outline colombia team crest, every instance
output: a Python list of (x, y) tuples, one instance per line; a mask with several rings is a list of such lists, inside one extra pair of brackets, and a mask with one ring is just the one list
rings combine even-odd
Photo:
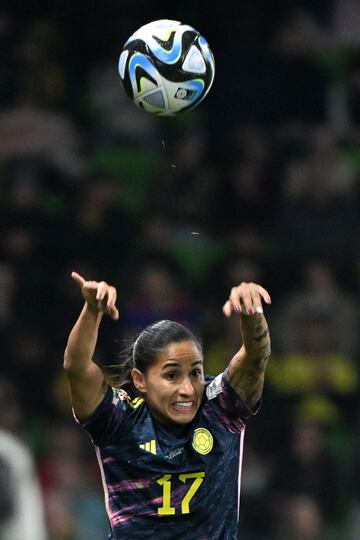
[(211, 451), (213, 447), (213, 437), (211, 433), (206, 429), (201, 427), (196, 429), (195, 428), (192, 445), (195, 450), (199, 453), (205, 455)]

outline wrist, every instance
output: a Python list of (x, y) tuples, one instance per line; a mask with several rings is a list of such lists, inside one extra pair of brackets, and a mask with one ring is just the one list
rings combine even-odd
[(242, 309), (240, 315), (244, 317), (255, 317), (263, 315), (263, 309), (262, 307), (253, 305), (252, 307), (252, 311), (250, 312), (248, 312), (248, 311), (244, 305), (241, 305)]
[(259, 313), (254, 313), (253, 315), (242, 313), (240, 316), (240, 324), (242, 328), (246, 328), (250, 330), (254, 329), (261, 325), (265, 322), (265, 318), (263, 314)]
[(83, 314), (91, 317), (95, 319), (100, 321), (103, 315), (103, 311), (98, 308), (92, 304), (88, 303), (85, 299), (85, 301), (83, 309)]

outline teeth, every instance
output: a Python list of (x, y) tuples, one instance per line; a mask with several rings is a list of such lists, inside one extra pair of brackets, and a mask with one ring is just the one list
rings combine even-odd
[(193, 404), (193, 402), (179, 402), (175, 403), (176, 408), (177, 407), (184, 408), (191, 408)]

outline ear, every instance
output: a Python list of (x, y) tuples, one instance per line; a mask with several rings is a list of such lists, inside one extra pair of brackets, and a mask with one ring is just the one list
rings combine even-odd
[(144, 374), (139, 370), (136, 368), (131, 369), (131, 374), (135, 388), (141, 392), (144, 393), (146, 390), (146, 386)]

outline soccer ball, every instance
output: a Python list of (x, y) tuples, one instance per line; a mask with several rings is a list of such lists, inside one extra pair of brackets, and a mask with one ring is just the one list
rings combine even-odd
[(120, 55), (118, 69), (126, 92), (137, 106), (150, 113), (165, 116), (169, 116), (192, 109), (202, 101), (209, 91), (214, 79), (215, 69), (214, 57), (207, 41), (192, 27), (177, 21), (163, 19), (146, 24), (137, 30), (126, 42)]

